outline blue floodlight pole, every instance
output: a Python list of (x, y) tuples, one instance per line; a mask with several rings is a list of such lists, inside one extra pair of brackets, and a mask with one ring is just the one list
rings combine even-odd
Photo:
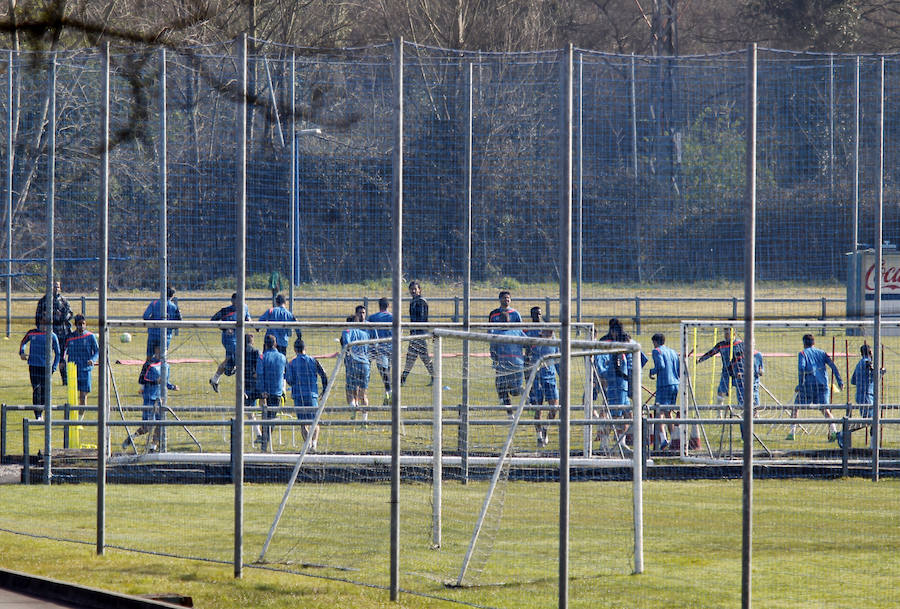
[(850, 251), (855, 253), (858, 249), (859, 241), (859, 146), (860, 92), (860, 57), (857, 55), (855, 59), (854, 82), (854, 125), (853, 148), (853, 194), (852, 241)]
[[(108, 225), (109, 185), (110, 74), (110, 45), (108, 41), (103, 46), (102, 133), (101, 178), (99, 232), (100, 244), (99, 263), (98, 302), (99, 359), (98, 365), (97, 464), (97, 528), (96, 551), (98, 555), (103, 555), (105, 547), (105, 499), (108, 440), (107, 419), (109, 404), (109, 358), (107, 317), (109, 233)], [(71, 382), (77, 382), (74, 378)]]
[[(744, 403), (742, 427), (743, 433), (742, 537), (742, 568), (741, 593), (742, 609), (752, 609), (752, 523), (753, 495), (753, 388), (756, 373), (754, 364), (755, 280), (756, 198), (757, 60), (757, 44), (751, 44), (747, 52), (747, 91), (746, 108), (747, 124), (746, 143), (744, 283), (745, 326), (744, 331)], [(749, 365), (750, 374), (745, 373)]]
[(51, 481), (52, 413), (52, 372), (53, 354), (52, 343), (54, 336), (52, 329), (55, 243), (54, 239), (55, 189), (56, 103), (56, 55), (54, 51), (51, 56), (49, 95), (48, 152), (48, 189), (46, 211), (47, 215), (46, 282), (46, 299), (44, 311), (45, 338), (44, 403), (44, 457), (43, 482), (49, 485)]

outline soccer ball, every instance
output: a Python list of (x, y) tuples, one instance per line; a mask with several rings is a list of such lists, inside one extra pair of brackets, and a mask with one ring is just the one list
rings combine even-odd
[(126, 332), (121, 334), (120, 339), (121, 343), (130, 343), (132, 339), (131, 334)]

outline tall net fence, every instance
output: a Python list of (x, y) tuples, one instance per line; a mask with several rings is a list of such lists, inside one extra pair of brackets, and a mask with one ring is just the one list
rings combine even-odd
[[(677, 58), (619, 56), (578, 50), (575, 54), (574, 121), (575, 198), (580, 218), (574, 240), (584, 282), (683, 281), (739, 278), (742, 232), (739, 209), (743, 188), (746, 67), (743, 53)], [(558, 181), (562, 62), (558, 52), (511, 54), (461, 53), (410, 45), (404, 47), (404, 175), (408, 273), (433, 281), (459, 281), (466, 266), (465, 206), (472, 205), (471, 264), (475, 281), (554, 281)], [(378, 281), (388, 274), (392, 132), (392, 48), (388, 46), (324, 53), (255, 41), (249, 63), (251, 104), (248, 110), (248, 261), (251, 274), (268, 276), (273, 270), (300, 283)], [(214, 289), (226, 282), (234, 256), (238, 106), (238, 58), (235, 44), (180, 50), (112, 53), (111, 190), (113, 245), (110, 285), (117, 289), (151, 288), (159, 274), (151, 262), (160, 248), (161, 153), (165, 142), (168, 273), (180, 289)], [(847, 277), (843, 254), (872, 241), (878, 149), (880, 58), (761, 51), (759, 62), (759, 219), (760, 279), (837, 281)], [(56, 55), (57, 144), (55, 161), (57, 259), (70, 289), (92, 289), (87, 230), (96, 224), (99, 185), (101, 55), (87, 51)], [(10, 234), (16, 288), (34, 288), (46, 242), (45, 196), (49, 188), (46, 122), (51, 94), (49, 56), (7, 55), (3, 121), (12, 138), (13, 229)], [(896, 148), (897, 59), (885, 60), (885, 156)], [(886, 238), (896, 240), (893, 218), (887, 217)]]
[[(251, 393), (246, 400), (245, 563), (387, 587), (389, 506), (390, 390), (373, 358), (366, 404), (348, 394), (343, 330), (366, 329), (356, 309), (390, 293), (393, 216), (395, 47), (323, 51), (286, 47), (256, 40), (249, 45), (249, 110), (241, 116), (241, 59), (236, 45), (112, 52), (110, 75), (109, 287), (119, 297), (111, 301), (109, 455), (106, 542), (113, 547), (221, 562), (233, 561), (233, 485), (235, 384), (221, 328), (181, 323), (168, 344), (168, 372), (156, 397), (146, 393), (147, 329), (139, 323), (169, 281), (184, 320), (209, 320), (236, 290), (241, 128), (247, 129), (247, 268), (252, 320), (271, 313), (269, 292), (295, 295), (287, 304), (297, 319), (332, 323), (291, 325), (328, 375), (331, 394), (322, 394), (319, 436), (312, 440), (290, 392), (271, 404)], [(649, 357), (652, 333), (663, 332), (682, 356), (681, 402), (669, 409), (646, 379), (642, 407), (647, 418), (649, 469), (673, 478), (734, 476), (742, 444), (737, 397), (730, 379), (718, 400), (722, 355), (699, 362), (699, 356), (722, 339), (727, 323), (679, 325), (687, 306), (719, 318), (739, 318), (739, 299), (700, 301), (690, 286), (742, 278), (746, 60), (743, 54), (674, 58), (624, 56), (575, 50), (573, 125), (563, 125), (565, 52), (472, 53), (403, 45), (403, 274), (424, 281), (433, 323), (487, 322), (496, 287), (527, 285), (541, 294), (515, 295), (524, 319), (532, 305), (557, 320), (563, 135), (572, 128), (575, 272), (587, 319), (623, 317)], [(473, 350), (468, 374), (462, 368), (463, 345), (447, 339), (442, 352), (440, 454), (445, 458), (441, 541), (434, 540), (435, 392), (431, 337), (404, 369), (402, 471), (404, 586), (419, 592), (487, 606), (552, 605), (557, 552), (559, 440), (558, 418), (536, 423), (534, 404), (502, 401), (488, 342)], [(759, 63), (758, 231), (759, 279), (828, 286), (807, 299), (764, 293), (757, 309), (768, 317), (843, 317), (844, 253), (871, 243), (875, 214), (879, 124), (884, 120), (886, 159), (900, 146), (897, 118), (898, 58), (885, 57), (885, 115), (879, 115), (881, 58), (761, 51)], [(9, 348), (0, 351), (5, 455), (21, 455), (32, 483), (41, 476), (45, 415), (16, 346), (33, 326), (35, 302), (47, 285), (48, 201), (53, 193), (55, 272), (65, 291), (86, 296), (70, 303), (96, 335), (101, 184), (103, 55), (86, 51), (0, 56), (0, 130), (13, 144), (2, 148), (12, 187), (4, 186), (4, 272), (13, 295)], [(866, 331), (811, 322), (804, 329), (786, 324), (760, 330), (756, 339), (765, 371), (760, 388), (757, 455), (776, 471), (824, 478), (871, 468), (870, 424), (847, 394)], [(616, 367), (583, 355), (572, 360), (573, 474), (570, 529), (573, 596), (592, 602), (622, 588), (634, 562), (631, 473), (624, 468), (634, 449), (622, 405), (609, 397)], [(648, 552), (688, 558), (670, 567), (695, 586), (707, 576), (689, 569), (718, 555), (733, 573), (739, 545), (739, 492), (722, 481), (647, 484)], [(94, 482), (96, 478), (96, 369), (84, 417), (54, 372), (53, 481)], [(827, 387), (832, 419), (822, 403), (798, 403), (797, 355), (807, 332), (834, 361), (845, 387)], [(51, 535), (86, 543), (95, 541), (93, 485), (72, 484), (65, 496), (68, 513)], [(0, 519), (0, 527), (45, 536), (53, 491), (32, 485)], [(795, 506), (774, 490), (763, 503), (762, 537), (776, 548), (786, 532), (775, 513)], [(896, 392), (889, 373), (884, 385), (883, 459), (893, 468)], [(305, 454), (301, 476), (265, 560), (259, 558), (298, 455)], [(839, 532), (842, 545), (889, 524), (873, 513)], [(810, 495), (854, 513), (866, 500), (840, 496), (838, 488), (813, 487)], [(657, 299), (609, 297), (600, 284), (650, 285)], [(803, 586), (808, 569), (770, 577), (779, 587)], [(665, 585), (631, 594), (645, 604), (665, 602)], [(482, 293), (469, 304), (461, 301), (467, 269)], [(885, 237), (900, 240), (900, 227), (888, 208)], [(886, 200), (893, 198), (895, 164), (886, 163)], [(894, 338), (884, 337), (885, 360), (892, 371)], [(250, 330), (255, 350), (264, 351), (265, 331)], [(294, 360), (295, 333), (288, 333), (286, 361)], [(781, 563), (763, 553), (767, 574)], [(841, 557), (839, 569), (859, 568)]]

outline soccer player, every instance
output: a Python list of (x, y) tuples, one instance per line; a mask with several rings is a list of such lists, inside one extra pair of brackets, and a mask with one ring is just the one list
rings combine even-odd
[[(507, 415), (513, 418), (514, 410), (511, 406), (511, 396), (521, 395), (524, 381), (524, 350), (522, 345), (496, 342), (490, 344), (490, 355), (495, 374), (495, 387), (501, 403), (507, 406)], [(521, 329), (492, 329), (491, 334), (510, 336), (526, 336)], [(507, 311), (500, 311), (495, 322), (502, 323), (508, 323), (510, 318)]]
[[(551, 407), (548, 411), (548, 420), (554, 419), (559, 405), (559, 392), (557, 382), (557, 377), (559, 373), (559, 360), (541, 360), (546, 356), (560, 352), (558, 347), (546, 345), (532, 345), (529, 351), (528, 358), (529, 366), (534, 366), (541, 362), (540, 367), (537, 371), (529, 395), (529, 404), (540, 407), (545, 401)], [(536, 425), (538, 447), (546, 447), (549, 442), (549, 426)], [(553, 331), (549, 329), (540, 330), (542, 338), (553, 338)], [(541, 408), (535, 408), (535, 420), (541, 420)], [(532, 308), (532, 319), (536, 316)], [(541, 317), (540, 310), (537, 317)]]
[[(427, 343), (424, 339), (414, 339), (410, 341), (406, 356), (404, 368), (401, 377), (401, 385), (405, 384), (407, 378), (417, 359), (420, 358), (425, 366), (431, 378), (427, 386), (432, 386), (434, 379), (434, 373), (431, 359), (429, 355)], [(421, 287), (418, 281), (412, 281), (409, 285), (409, 291), (412, 298), (409, 307), (409, 322), (428, 322), (428, 303), (421, 295)], [(410, 335), (425, 334), (424, 330), (411, 329)]]
[(273, 307), (278, 306), (276, 300), (277, 296), (282, 289), (282, 282), (280, 272), (274, 269), (269, 275), (268, 286), (272, 294), (272, 299)]
[[(798, 354), (798, 369), (797, 404), (807, 404), (826, 405), (830, 403), (828, 390), (829, 386), (825, 370), (826, 366), (831, 368), (839, 389), (843, 389), (843, 383), (838, 369), (829, 355), (824, 351), (814, 346), (814, 338), (811, 334), (807, 334), (802, 337), (804, 348)], [(829, 423), (828, 441), (833, 441), (837, 440), (837, 426), (833, 423)], [(792, 425), (787, 440), (793, 440), (797, 425)], [(825, 408), (822, 413), (826, 418), (833, 419), (830, 409)], [(796, 418), (798, 410), (795, 406), (791, 415)]]
[[(264, 350), (257, 361), (256, 368), (256, 388), (263, 405), (263, 420), (275, 419), (277, 413), (276, 409), (281, 405), (284, 391), (284, 380), (286, 365), (286, 358), (276, 347), (276, 339), (274, 335), (266, 334), (264, 341)], [(260, 442), (262, 451), (270, 450), (271, 426), (263, 425)]]
[[(318, 404), (318, 397), (317, 376), (322, 380), (322, 393), (326, 390), (328, 382), (327, 376), (319, 361), (305, 354), (305, 345), (302, 339), (297, 339), (294, 344), (296, 356), (287, 366), (286, 375), (286, 381), (291, 388), (298, 421), (304, 422), (301, 426), (302, 438), (306, 441), (309, 434), (309, 424), (314, 420)], [(310, 445), (310, 450), (316, 450), (319, 432), (318, 425), (313, 429)]]
[(75, 363), (77, 367), (78, 406), (86, 406), (87, 394), (91, 392), (92, 368), (98, 363), (99, 353), (99, 347), (96, 335), (86, 330), (86, 320), (82, 314), (77, 314), (74, 319), (76, 330), (66, 339), (64, 351), (64, 358)]
[[(181, 320), (182, 318), (175, 296), (175, 290), (171, 287), (167, 287), (167, 297), (165, 319), (170, 320)], [(161, 342), (162, 328), (148, 328), (148, 332), (146, 354), (149, 359), (153, 354), (156, 346), (160, 346), (161, 354), (163, 350)], [(162, 308), (159, 299), (155, 299), (148, 305), (143, 315), (143, 320), (164, 320)], [(170, 344), (175, 328), (166, 328), (166, 350)]]
[[(21, 341), (19, 350), (20, 358), (28, 363), (30, 381), (33, 389), (32, 398), (32, 405), (41, 407), (33, 409), (36, 418), (41, 419), (46, 399), (45, 370), (47, 359), (46, 343), (47, 339), (47, 327), (44, 322), (37, 327), (28, 331)], [(51, 340), (54, 356), (51, 365), (51, 372), (56, 370), (61, 358), (60, 346), (56, 335), (51, 332)], [(25, 354), (26, 344), (28, 348), (28, 355)]]
[(508, 317), (508, 322), (520, 323), (522, 321), (519, 312), (510, 307), (511, 299), (511, 293), (507, 290), (503, 290), (499, 292), (498, 297), (500, 306), (491, 311), (489, 315), (489, 322), (494, 323), (500, 321), (500, 315), (502, 312), (506, 312)]
[[(294, 315), (284, 306), (285, 302), (285, 298), (282, 294), (278, 294), (275, 298), (275, 306), (269, 309), (259, 317), (259, 321), (296, 321)], [(276, 348), (281, 354), (286, 356), (287, 351), (288, 339), (292, 330), (286, 328), (279, 328), (271, 327), (266, 330), (265, 337), (273, 336), (276, 341)], [(302, 338), (302, 333), (299, 327), (295, 331), (297, 338)]]
[[(152, 353), (143, 364), (139, 379), (142, 389), (143, 406), (142, 421), (153, 421), (162, 419), (160, 386), (164, 383), (168, 383), (169, 366), (161, 361), (161, 345), (156, 344)], [(129, 443), (134, 444), (134, 437), (149, 433), (152, 428), (148, 425), (143, 425), (136, 430), (134, 436), (130, 435), (123, 441), (122, 448), (126, 449)], [(160, 433), (159, 425), (153, 425), (152, 430), (152, 436), (147, 450), (153, 452), (157, 450)]]
[[(391, 380), (390, 367), (392, 351), (391, 341), (374, 344), (370, 350), (383, 383), (385, 390), (383, 405), (390, 405), (391, 395)], [(393, 317), (389, 310), (390, 300), (383, 297), (378, 300), (379, 311), (368, 318), (370, 322), (381, 323), (389, 323), (393, 321)], [(388, 338), (392, 337), (392, 330), (385, 328), (374, 328), (369, 331), (371, 339)]]
[[(732, 387), (735, 387), (738, 404), (741, 408), (745, 408), (745, 386), (746, 376), (744, 360), (744, 342), (733, 345), (732, 356), (728, 368), (728, 373), (731, 378)], [(765, 372), (761, 352), (754, 350), (753, 361), (753, 367), (754, 375), (752, 383), (752, 397), (751, 416), (755, 416), (757, 407), (760, 402), (759, 390), (761, 382), (761, 377)], [(743, 440), (743, 428), (741, 424), (740, 429)]]
[[(236, 367), (236, 337), (234, 328), (223, 328), (221, 331), (221, 341), (225, 351), (225, 359), (218, 367), (214, 375), (210, 378), (209, 382), (214, 391), (218, 394), (218, 389), (219, 381), (222, 375), (230, 376), (234, 374)], [(231, 305), (222, 308), (210, 318), (213, 321), (236, 321), (236, 310), (237, 294), (233, 293), (231, 297)], [(245, 304), (244, 309), (244, 317), (245, 321), (252, 321), (248, 309)]]
[[(244, 380), (244, 407), (247, 408), (255, 407), (259, 398), (257, 387), (257, 381), (256, 366), (260, 356), (259, 350), (255, 348), (253, 334), (245, 334), (244, 363), (245, 363)], [(262, 443), (262, 434), (261, 429), (258, 425), (254, 425), (252, 429), (254, 433), (254, 443)], [(253, 411), (250, 411), (249, 418), (254, 419)]]
[[(680, 382), (680, 363), (677, 353), (665, 345), (665, 335), (656, 332), (651, 338), (654, 348), (651, 354), (654, 366), (649, 370), (649, 376), (656, 379), (656, 393), (655, 398), (657, 409), (662, 416), (672, 418), (674, 414), (671, 408), (658, 408), (662, 406), (674, 406), (677, 402), (677, 398)], [(669, 443), (664, 432), (664, 427), (660, 426), (656, 436), (658, 450), (664, 450)], [(672, 438), (673, 428), (670, 424), (668, 428), (668, 436)]]
[[(849, 382), (856, 387), (855, 400), (859, 407), (861, 418), (872, 418), (874, 413), (872, 405), (874, 401), (874, 367), (872, 349), (868, 344), (864, 343), (860, 348), (861, 359), (857, 364)], [(837, 431), (836, 438), (838, 445), (843, 449), (843, 432)], [(882, 366), (881, 373), (885, 373), (886, 369)]]
[[(61, 285), (60, 281), (55, 281), (53, 286), (52, 309), (51, 318), (52, 330), (61, 346), (65, 345), (66, 339), (71, 331), (70, 321), (74, 315), (68, 302), (61, 294)], [(47, 306), (47, 298), (45, 294), (37, 303), (35, 314), (35, 327), (40, 328), (44, 322)], [(67, 373), (65, 356), (60, 361), (59, 369), (63, 385), (67, 385)]]
[(729, 390), (729, 378), (728, 367), (736, 346), (742, 343), (742, 339), (735, 337), (732, 342), (731, 329), (727, 328), (723, 332), (723, 340), (719, 341), (709, 350), (698, 358), (697, 362), (700, 363), (718, 354), (721, 358), (722, 363), (722, 367), (719, 384), (717, 390), (717, 404), (722, 405), (727, 397)]
[(864, 418), (868, 418), (872, 417), (872, 410), (871, 406), (874, 402), (874, 367), (871, 347), (867, 344), (863, 344), (860, 349), (861, 359), (857, 364), (851, 376), (850, 383), (856, 387), (855, 400), (860, 407), (860, 416)]
[[(348, 405), (354, 408), (350, 418), (356, 419), (357, 409), (363, 409), (362, 419), (367, 421), (368, 396), (367, 392), (370, 374), (370, 365), (367, 345), (354, 345), (349, 348), (345, 356), (345, 373), (346, 395)], [(341, 333), (340, 342), (342, 346), (358, 341), (365, 341), (370, 339), (368, 331), (358, 328), (347, 328)], [(355, 315), (347, 318), (347, 322), (365, 322), (366, 309), (362, 306), (357, 306)]]

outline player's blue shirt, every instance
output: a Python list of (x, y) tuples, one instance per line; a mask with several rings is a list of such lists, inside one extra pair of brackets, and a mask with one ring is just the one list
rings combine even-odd
[[(143, 320), (163, 320), (159, 298), (151, 302), (147, 307), (143, 315)], [(177, 304), (170, 300), (166, 301), (166, 319), (171, 320), (182, 320), (181, 314)], [(161, 328), (148, 328), (148, 338), (158, 343), (161, 336)], [(170, 342), (175, 328), (166, 328), (167, 338), (167, 342)]]
[(856, 404), (872, 404), (874, 401), (874, 371), (872, 358), (868, 357), (863, 357), (857, 364), (851, 377), (851, 384), (856, 385)]
[(270, 349), (263, 352), (258, 359), (256, 366), (257, 375), (256, 386), (257, 393), (263, 393), (273, 396), (279, 396), (283, 394), (284, 390), (284, 378), (286, 366), (286, 357), (275, 349)]
[[(391, 313), (387, 311), (379, 311), (368, 317), (368, 321), (376, 323), (389, 323), (393, 321), (393, 317)], [(381, 338), (388, 338), (392, 336), (392, 330), (387, 328), (374, 328), (369, 330), (370, 338), (374, 339)], [(375, 352), (379, 354), (390, 354), (392, 351), (392, 342), (385, 342), (373, 345)]]
[[(259, 317), (259, 321), (288, 321), (292, 322), (296, 320), (293, 314), (283, 306), (277, 306), (269, 309)], [(271, 335), (275, 336), (277, 345), (286, 348), (288, 344), (288, 339), (292, 330), (286, 328), (268, 328), (266, 332), (266, 336)], [(298, 327), (295, 331), (298, 338), (301, 338), (301, 331)]]
[(655, 375), (657, 388), (669, 386), (679, 386), (680, 380), (680, 364), (678, 356), (676, 352), (665, 345), (654, 348), (651, 354), (654, 365), (650, 372), (651, 375)]
[[(20, 344), (19, 354), (24, 354), (26, 345), (28, 345), (29, 349), (27, 362), (29, 366), (44, 367), (47, 361), (46, 342), (47, 333), (36, 329), (31, 329), (25, 336)], [(54, 353), (54, 358), (52, 362), (52, 370), (55, 371), (60, 361), (61, 355), (59, 342), (55, 334), (51, 332), (52, 349)]]
[[(520, 323), (522, 320), (520, 314), (514, 309), (510, 307), (505, 310), (508, 314), (510, 323)], [(495, 323), (500, 321), (499, 317), (504, 310), (499, 307), (490, 312), (489, 317), (489, 322)]]
[(798, 353), (798, 373), (801, 386), (828, 386), (825, 369), (826, 365), (830, 367), (839, 386), (842, 385), (841, 377), (838, 369), (826, 352), (815, 347), (808, 347)]
[[(546, 359), (536, 373), (535, 382), (542, 381), (548, 383), (556, 383), (556, 376), (559, 372), (559, 359)], [(529, 365), (536, 365), (543, 357), (554, 354), (559, 353), (559, 347), (548, 345), (533, 345), (530, 350), (528, 361)]]
[(291, 388), (294, 401), (296, 405), (312, 405), (318, 398), (317, 374), (322, 379), (323, 391), (327, 384), (327, 377), (318, 362), (313, 358), (305, 354), (300, 354), (287, 365), (286, 373), (286, 381)]
[[(524, 365), (524, 349), (522, 345), (507, 343), (491, 343), (490, 348), (491, 358), (494, 365), (495, 369), (512, 370), (521, 370)], [(510, 336), (515, 336), (526, 337), (525, 333), (521, 330), (517, 329), (501, 329), (499, 330), (493, 330), (491, 334)]]
[[(342, 346), (357, 341), (363, 341), (370, 340), (369, 332), (360, 328), (348, 328), (343, 331), (341, 336), (340, 343)], [(350, 347), (347, 356), (355, 362), (362, 364), (368, 364), (369, 360), (368, 355), (368, 345), (355, 345)]]
[(88, 363), (95, 364), (98, 362), (99, 352), (99, 346), (95, 335), (88, 331), (78, 334), (72, 334), (66, 339), (65, 348), (66, 359), (76, 364), (80, 372), (91, 367)]
[[(211, 317), (211, 321), (228, 321), (232, 322), (236, 321), (236, 308), (233, 304), (221, 309)], [(236, 341), (235, 330), (232, 328), (223, 328), (221, 332), (221, 341), (226, 350), (230, 349), (233, 353), (236, 349)], [(249, 311), (246, 305), (244, 307), (245, 321), (252, 321)]]
[(161, 392), (160, 386), (162, 382), (168, 382), (162, 379), (168, 379), (169, 370), (169, 366), (157, 360), (152, 362), (147, 366), (143, 376), (143, 395), (145, 402), (153, 402), (160, 398)]
[(607, 381), (607, 392), (614, 391), (627, 393), (632, 360), (631, 354), (617, 353), (601, 354), (595, 357), (595, 365), (601, 377)]

